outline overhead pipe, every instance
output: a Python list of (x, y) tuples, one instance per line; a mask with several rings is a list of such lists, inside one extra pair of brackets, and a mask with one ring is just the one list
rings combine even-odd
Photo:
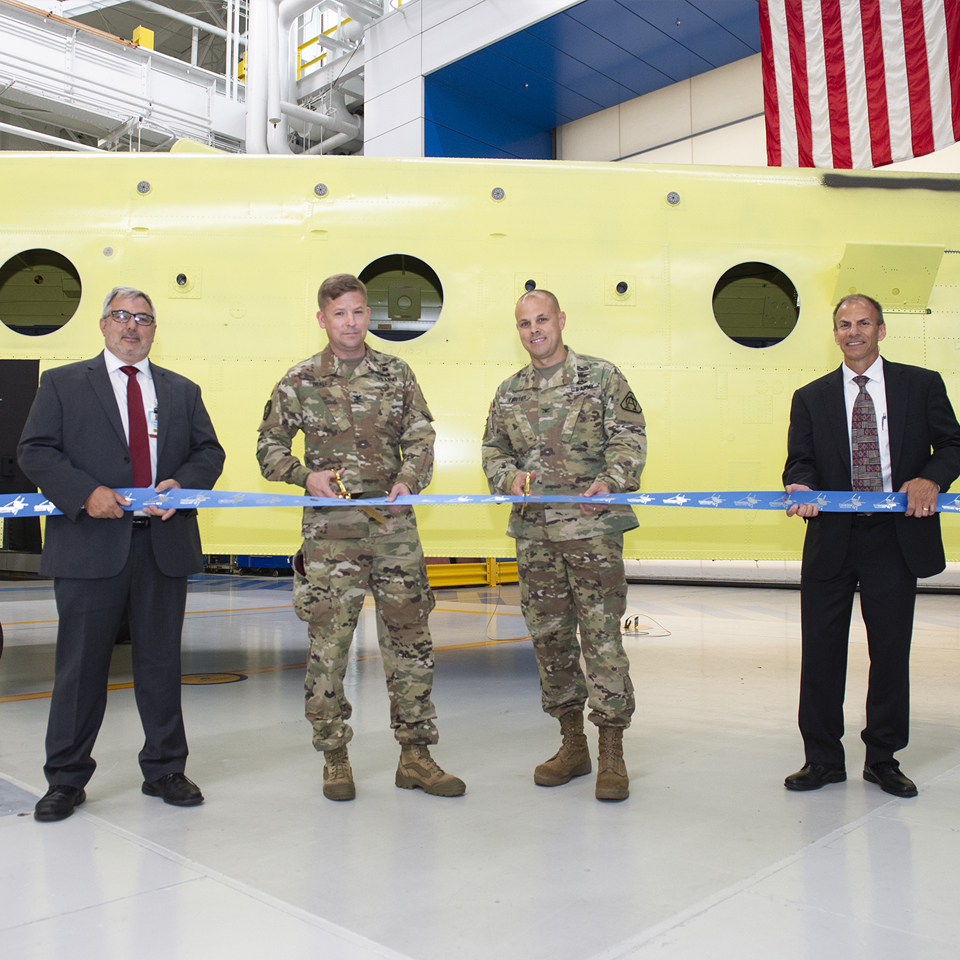
[(271, 77), (268, 122), (273, 125), (268, 129), (268, 150), (273, 154), (289, 154), (293, 152), (289, 140), (289, 125), (283, 103), (296, 104), (296, 85), (293, 29), (298, 17), (317, 6), (317, 0), (272, 0), (276, 10), (276, 34), (271, 40), (271, 55), (276, 55)]
[[(347, 133), (339, 133), (328, 138), (303, 151), (301, 155), (313, 155), (324, 154), (337, 148), (357, 138)], [(362, 132), (362, 123), (361, 125), (361, 134)]]
[(175, 20), (203, 30), (222, 38), (227, 39), (227, 31), (217, 26), (180, 12), (150, 0), (128, 0), (135, 5), (156, 12)]
[[(292, 118), (312, 128), (329, 129), (353, 139), (360, 135), (361, 125), (309, 110), (295, 103), (296, 97), (292, 28), (299, 16), (317, 5), (317, 0), (250, 0), (250, 16), (247, 47), (248, 59), (246, 132), (248, 153), (291, 154), (288, 118)], [(347, 114), (341, 95), (341, 105), (333, 112)]]
[(356, 45), (346, 42), (324, 34), (320, 34), (316, 39), (317, 44), (330, 50), (340, 52), (351, 53), (356, 49)]
[(263, 155), (268, 153), (267, 132), (268, 92), (268, 79), (271, 63), (267, 48), (268, 22), (274, 11), (272, 0), (249, 0), (249, 8), (245, 102), (246, 106), (245, 129), (246, 153)]
[(363, 0), (336, 0), (337, 4), (354, 19), (365, 24), (370, 23), (378, 19), (383, 15), (385, 11), (374, 4)]
[[(266, 42), (268, 51), (267, 74), (267, 122), (275, 128), (281, 122), (280, 93), (281, 75), (278, 55), (279, 51), (278, 41), (279, 31), (278, 17), (276, 0), (271, 0)], [(272, 131), (268, 130), (268, 148), (272, 154), (276, 151), (272, 149), (271, 136)]]
[(46, 134), (0, 121), (0, 132), (5, 132), (43, 143), (55, 145), (65, 149), (83, 152), (105, 152), (99, 148), (64, 139), (56, 136)]
[(360, 125), (343, 121), (326, 114), (321, 114), (293, 103), (282, 101), (280, 106), (283, 113), (308, 125), (331, 130), (347, 135), (352, 139), (358, 137), (361, 131)]

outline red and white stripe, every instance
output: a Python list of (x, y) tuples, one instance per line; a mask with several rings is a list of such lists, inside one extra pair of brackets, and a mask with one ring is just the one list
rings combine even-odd
[(759, 0), (768, 165), (867, 169), (927, 154), (960, 140), (960, 0)]

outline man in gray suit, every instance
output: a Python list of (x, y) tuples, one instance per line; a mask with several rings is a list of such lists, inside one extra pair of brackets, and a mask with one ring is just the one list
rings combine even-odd
[(211, 489), (222, 471), (224, 455), (196, 384), (173, 372), (150, 364), (148, 357), (157, 327), (151, 299), (140, 290), (118, 286), (106, 297), (99, 325), (107, 348), (95, 358), (44, 372), (17, 451), (22, 469), (64, 515), (47, 518), (40, 574), (53, 577), (59, 618), (55, 678), (47, 733), (45, 774), (51, 788), (35, 807), (37, 821), (63, 820), (85, 799), (84, 788), (96, 766), (91, 754), (105, 711), (109, 665), (117, 631), (125, 609), (129, 615), (135, 695), (146, 738), (139, 759), (144, 778), (142, 793), (182, 807), (203, 802), (201, 790), (184, 775), (187, 747), (180, 702), (180, 643), (189, 574), (202, 570), (203, 563), (196, 511), (149, 507), (137, 514), (122, 510), (129, 502), (116, 488)]

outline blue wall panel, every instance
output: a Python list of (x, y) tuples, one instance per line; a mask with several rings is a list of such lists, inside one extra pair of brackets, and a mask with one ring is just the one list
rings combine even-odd
[(424, 86), (424, 151), (426, 156), (522, 159), (552, 159), (552, 139), (551, 128), (504, 113), (498, 104), (481, 102), (444, 87), (427, 76)]
[(552, 128), (759, 52), (760, 46), (757, 0), (587, 0), (425, 77), (425, 152), (427, 156), (551, 158)]

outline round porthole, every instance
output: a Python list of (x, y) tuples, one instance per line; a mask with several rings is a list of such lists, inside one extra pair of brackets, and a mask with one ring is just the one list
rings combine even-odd
[(25, 336), (43, 336), (56, 331), (70, 320), (78, 308), (82, 289), (79, 273), (69, 259), (54, 251), (46, 249), (29, 249), (9, 258), (0, 268), (0, 320), (10, 329)]
[(732, 267), (721, 276), (714, 289), (712, 302), (714, 317), (725, 334), (739, 344), (753, 348), (769, 347), (780, 342), (790, 334), (796, 325), (800, 308), (798, 293), (790, 278), (774, 266), (761, 262), (745, 262)]
[(371, 312), (370, 333), (384, 340), (403, 341), (415, 339), (430, 330), (439, 318), (443, 304), (443, 292), (441, 283), (435, 271), (426, 263), (418, 258), (404, 254), (392, 254), (373, 261), (360, 272), (359, 277), (367, 287), (369, 305)]

